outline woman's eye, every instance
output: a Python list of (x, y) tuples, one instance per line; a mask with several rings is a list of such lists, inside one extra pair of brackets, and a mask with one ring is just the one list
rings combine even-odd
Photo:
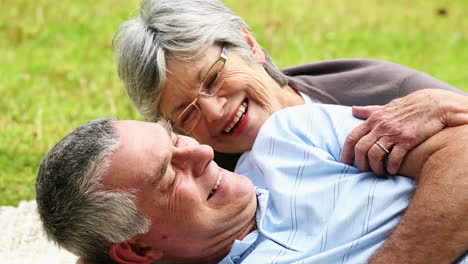
[(189, 124), (195, 119), (196, 119), (197, 113), (198, 112), (196, 108), (193, 106), (192, 106), (186, 110), (179, 118), (180, 125), (179, 123), (179, 125), (183, 127)]
[(216, 73), (206, 80), (204, 87), (206, 91), (207, 92), (209, 93), (213, 88), (214, 87), (216, 82), (218, 78), (218, 73)]

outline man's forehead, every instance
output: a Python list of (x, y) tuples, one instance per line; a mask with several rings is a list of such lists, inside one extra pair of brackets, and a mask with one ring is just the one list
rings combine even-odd
[(138, 189), (133, 186), (144, 183), (146, 178), (150, 177), (158, 171), (159, 165), (164, 159), (167, 146), (170, 142), (169, 132), (170, 126), (165, 121), (153, 123), (131, 120), (124, 120), (120, 121), (116, 121), (115, 125), (119, 132), (120, 145), (109, 157), (109, 166), (103, 180), (105, 186), (115, 189)]
[(147, 126), (152, 126), (159, 125), (159, 122), (151, 123), (153, 122), (147, 122), (135, 120), (117, 120), (119, 121), (114, 121), (116, 122), (116, 126), (121, 127), (134, 126), (138, 126), (142, 127)]
[(154, 133), (157, 131), (159, 134), (159, 130), (164, 131), (168, 131), (172, 132), (171, 124), (167, 121), (163, 119), (156, 122), (147, 122), (135, 120), (123, 120), (115, 121), (115, 125), (119, 133), (119, 137), (133, 137), (137, 135), (145, 135), (145, 137), (147, 133)]
[(116, 125), (119, 135), (120, 145), (117, 150), (123, 155), (132, 155), (136, 157), (143, 153), (139, 152), (146, 152), (157, 153), (161, 150), (165, 149), (171, 143), (172, 131), (170, 123), (164, 119), (154, 123), (132, 120), (121, 120)]

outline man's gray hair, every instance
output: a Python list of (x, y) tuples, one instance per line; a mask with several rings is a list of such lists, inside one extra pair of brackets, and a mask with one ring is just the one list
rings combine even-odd
[[(192, 61), (198, 58), (211, 46), (215, 44), (227, 45), (231, 51), (235, 52), (247, 61), (253, 62), (254, 58), (250, 48), (241, 32), (242, 28), (249, 30), (248, 25), (238, 16), (219, 0), (143, 0), (140, 11), (140, 16), (121, 25), (114, 37), (113, 44), (118, 64), (118, 73), (126, 88), (127, 92), (133, 103), (147, 121), (156, 121), (161, 115), (158, 111), (161, 94), (166, 82), (167, 58), (173, 58), (188, 61)], [(266, 58), (264, 67), (267, 72), (281, 87), (287, 84), (287, 78), (273, 62), (268, 53), (264, 50)]]
[(100, 119), (85, 124), (75, 130), (54, 146), (41, 163), (36, 184), (37, 203), (39, 213), (46, 235), (60, 246), (79, 256), (85, 257), (98, 263), (114, 263), (109, 256), (109, 249), (113, 243), (126, 241), (139, 234), (146, 233), (149, 229), (150, 221), (140, 214), (134, 201), (135, 197), (131, 192), (106, 190), (102, 184), (102, 178), (107, 170), (109, 157), (119, 145), (119, 136), (113, 119)]

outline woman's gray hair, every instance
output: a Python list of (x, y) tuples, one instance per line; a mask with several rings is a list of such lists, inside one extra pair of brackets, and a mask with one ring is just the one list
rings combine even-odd
[[(238, 16), (219, 0), (144, 0), (141, 5), (140, 16), (121, 25), (114, 37), (113, 44), (118, 64), (118, 73), (126, 88), (127, 92), (133, 103), (147, 121), (155, 121), (161, 116), (158, 112), (158, 107), (163, 89), (166, 81), (167, 66), (166, 62), (169, 57), (187, 61), (194, 60), (200, 56), (210, 47), (215, 44), (223, 44), (251, 63), (254, 59), (250, 48), (241, 32), (242, 28), (248, 29), (248, 25)], [(286, 77), (273, 62), (268, 53), (264, 50), (266, 58), (264, 67), (269, 75), (282, 87), (288, 82)]]
[(85, 257), (98, 263), (114, 263), (109, 256), (109, 250), (112, 244), (128, 240), (139, 234), (146, 233), (149, 229), (150, 221), (140, 214), (134, 201), (135, 197), (131, 192), (105, 190), (102, 184), (102, 177), (107, 172), (109, 156), (119, 145), (119, 136), (112, 119), (99, 119), (83, 125), (64, 138), (49, 152), (41, 163), (36, 184), (37, 203), (39, 213), (46, 235), (60, 246), (79, 256)]

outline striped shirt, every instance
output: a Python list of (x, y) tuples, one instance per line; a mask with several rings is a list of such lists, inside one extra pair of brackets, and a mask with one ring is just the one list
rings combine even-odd
[(270, 117), (260, 130), (252, 150), (243, 154), (236, 168), (237, 173), (248, 176), (257, 187), (258, 206), (257, 211), (257, 229), (240, 241), (235, 241), (230, 253), (219, 263), (269, 263), (273, 264), (288, 263), (366, 263), (372, 254), (376, 252), (397, 224), (402, 214), (408, 205), (414, 188), (414, 180), (398, 176), (382, 179), (369, 172), (361, 172), (355, 167), (340, 163), (341, 151), (346, 137), (352, 129), (362, 122), (352, 116), (350, 108), (336, 105), (306, 104), (281, 110)]

